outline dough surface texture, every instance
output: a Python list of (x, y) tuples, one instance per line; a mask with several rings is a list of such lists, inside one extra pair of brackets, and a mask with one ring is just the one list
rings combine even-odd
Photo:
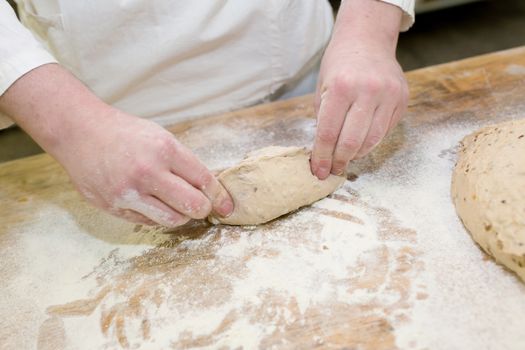
[(300, 147), (283, 147), (271, 146), (249, 153), (246, 158), (237, 165), (220, 173), (218, 178), (231, 195), (233, 199), (235, 208), (233, 214), (226, 218), (221, 218), (210, 215), (209, 220), (213, 223), (220, 223), (232, 225), (255, 225), (264, 223), (304, 206), (312, 203), (332, 193), (345, 181), (346, 177), (330, 175), (326, 180), (321, 181), (311, 174), (309, 161), (310, 152)]
[(485, 252), (494, 257), (497, 261), (516, 273), (525, 282), (525, 120), (518, 120), (499, 124), (483, 128), (463, 139), (457, 163), (452, 177), (452, 197), (458, 213), (468, 231)]

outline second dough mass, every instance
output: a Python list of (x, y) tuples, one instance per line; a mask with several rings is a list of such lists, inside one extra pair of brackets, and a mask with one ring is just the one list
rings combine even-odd
[(517, 120), (486, 127), (466, 137), (462, 142), (458, 160), (452, 179), (452, 195), (457, 211), (465, 226), (471, 234), (473, 238), (483, 249), (500, 263), (517, 273), (521, 279), (525, 280), (525, 137), (525, 120)]

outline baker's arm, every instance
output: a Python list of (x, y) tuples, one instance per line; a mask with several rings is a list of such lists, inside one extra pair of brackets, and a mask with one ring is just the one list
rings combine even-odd
[(154, 123), (119, 111), (98, 98), (68, 71), (57, 64), (45, 64), (31, 70), (15, 81), (0, 97), (0, 111), (7, 115), (31, 135), (33, 139), (65, 168), (75, 186), (88, 201), (118, 216), (140, 223), (157, 223), (170, 227), (180, 225), (192, 218), (204, 218), (213, 210), (223, 216), (229, 214), (234, 207), (229, 195), (207, 168), (185, 147), (176, 140), (171, 133)]
[[(366, 155), (379, 143), (400, 118), (406, 109), (408, 97), (408, 87), (401, 68), (398, 63), (395, 55), (399, 31), (409, 26), (413, 5), (405, 11), (393, 3), (398, 1), (360, 0), (346, 0), (341, 3), (331, 39), (322, 60), (315, 101), (318, 123), (311, 164), (313, 173), (321, 179), (326, 178), (330, 172), (337, 174), (342, 173), (350, 160)], [(409, 4), (408, 0), (400, 2)]]
[[(0, 95), (4, 93), (14, 82), (24, 74), (37, 67), (47, 63), (56, 62), (55, 58), (34, 38), (30, 31), (21, 24), (17, 18), (11, 6), (5, 1), (0, 1)], [(0, 130), (13, 124), (13, 121), (4, 114), (0, 113)]]

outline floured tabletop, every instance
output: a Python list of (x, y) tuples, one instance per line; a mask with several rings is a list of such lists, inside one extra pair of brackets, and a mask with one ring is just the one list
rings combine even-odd
[[(525, 47), (406, 73), (412, 90), (409, 111), (401, 124), (371, 155), (350, 165), (347, 182), (330, 197), (260, 227), (213, 226), (197, 221), (171, 231), (123, 222), (87, 205), (73, 189), (65, 173), (47, 154), (0, 164), (0, 246), (2, 287), (0, 291), (0, 349), (167, 349), (302, 349), (315, 347), (329, 349), (525, 349), (522, 318), (525, 313), (525, 286), (513, 275), (487, 257), (472, 240), (457, 217), (450, 198), (450, 182), (459, 140), (479, 127), (499, 121), (525, 117)], [(236, 163), (249, 151), (269, 145), (311, 146), (315, 130), (312, 95), (176, 125), (169, 128), (212, 169), (220, 170)]]

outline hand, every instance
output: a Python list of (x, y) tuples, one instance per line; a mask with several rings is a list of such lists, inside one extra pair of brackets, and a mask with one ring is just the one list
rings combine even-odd
[[(343, 173), (350, 160), (365, 156), (381, 141), (400, 119), (406, 109), (408, 97), (408, 87), (401, 68), (394, 57), (400, 18), (400, 10), (391, 5), (376, 1), (365, 0), (361, 5), (359, 1), (346, 0), (346, 7), (341, 8), (332, 39), (323, 57), (315, 99), (315, 106), (317, 117), (317, 130), (311, 163), (312, 171), (318, 178), (324, 179), (331, 173), (339, 175)], [(349, 8), (356, 5), (379, 6), (388, 13), (383, 21), (378, 9), (370, 9), (374, 17), (361, 14), (360, 20), (347, 19), (354, 27), (338, 23), (345, 18), (345, 11), (350, 11), (353, 16), (368, 6), (353, 9)], [(376, 21), (383, 23), (393, 22), (389, 34), (385, 35)], [(374, 18), (373, 31), (365, 30), (369, 25), (366, 18)]]
[(156, 223), (171, 227), (183, 224), (191, 218), (199, 219), (207, 216), (212, 210), (220, 216), (227, 216), (233, 209), (233, 202), (226, 190), (202, 163), (170, 133), (155, 123), (120, 112), (99, 99), (71, 74), (57, 64), (47, 64), (34, 69), (21, 77), (0, 97), (0, 110), (11, 117), (35, 139), (44, 149), (61, 163), (69, 174), (74, 185), (90, 202), (116, 215), (132, 221), (150, 224)]
[(70, 142), (68, 147), (55, 154), (69, 174), (74, 185), (90, 202), (116, 215), (135, 222), (150, 224), (157, 223), (170, 228), (186, 223), (190, 218), (198, 219), (205, 218), (213, 210), (221, 216), (227, 216), (233, 209), (233, 203), (228, 193), (206, 167), (183, 145), (170, 133), (153, 122), (137, 118), (115, 110), (104, 120), (83, 130), (83, 137)]

